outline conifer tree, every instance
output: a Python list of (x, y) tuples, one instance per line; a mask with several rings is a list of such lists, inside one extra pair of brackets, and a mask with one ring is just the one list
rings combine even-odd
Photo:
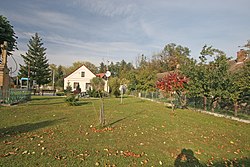
[(22, 65), (20, 64), (19, 76), (22, 77), (26, 77), (30, 79), (30, 86), (32, 86), (34, 80), (39, 87), (41, 86), (41, 85), (49, 83), (51, 77), (51, 73), (49, 67), (48, 59), (46, 57), (46, 49), (47, 48), (43, 47), (42, 39), (38, 36), (38, 33), (36, 33), (34, 37), (33, 35), (29, 41), (28, 48), (28, 50), (25, 55), (21, 55), (24, 61), (24, 65)]

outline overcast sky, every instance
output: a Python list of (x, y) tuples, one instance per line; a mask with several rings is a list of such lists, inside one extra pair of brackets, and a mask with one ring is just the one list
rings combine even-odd
[[(27, 44), (30, 38), (37, 32), (43, 40), (44, 45), (47, 49), (46, 53), (50, 63), (69, 66), (76, 61), (89, 61), (98, 66), (100, 62), (104, 62), (111, 61), (115, 62), (123, 60), (134, 63), (137, 56), (143, 54), (149, 59), (155, 53), (160, 52), (167, 43), (174, 43), (188, 47), (191, 51), (192, 57), (197, 58), (202, 48), (205, 44), (213, 46), (224, 51), (230, 57), (235, 57), (240, 45), (244, 45), (250, 37), (250, 0), (145, 0), (5, 0), (1, 2), (0, 14), (8, 18), (18, 37), (18, 46), (19, 50), (14, 52), (14, 57), (18, 62), (22, 62), (20, 55), (28, 51)], [(13, 65), (11, 58), (8, 61)]]

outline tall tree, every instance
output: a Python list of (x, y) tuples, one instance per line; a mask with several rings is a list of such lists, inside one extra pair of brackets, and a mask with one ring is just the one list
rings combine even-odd
[(20, 64), (19, 76), (23, 77), (27, 77), (30, 78), (31, 84), (32, 86), (33, 81), (36, 81), (37, 85), (40, 87), (41, 85), (49, 83), (51, 79), (51, 72), (49, 68), (49, 65), (48, 60), (46, 57), (46, 49), (47, 48), (43, 47), (42, 39), (38, 36), (38, 33), (36, 33), (34, 37), (33, 35), (29, 41), (28, 48), (28, 50), (25, 55), (21, 55), (24, 61), (24, 65), (22, 65)]
[(57, 69), (57, 71), (55, 77), (56, 86), (58, 86), (62, 88), (63, 88), (64, 81), (63, 83), (64, 79), (64, 75), (63, 68), (60, 64)]
[(120, 93), (120, 89), (119, 91), (120, 85), (120, 81), (118, 77), (112, 77), (109, 79), (109, 83), (108, 81), (111, 90), (111, 94), (115, 96), (116, 98), (119, 97)]
[(156, 71), (152, 71), (148, 69), (145, 65), (145, 67), (138, 70), (136, 74), (136, 82), (137, 80), (136, 90), (145, 91), (155, 91), (156, 89), (155, 90), (156, 76)]
[[(7, 19), (7, 18), (2, 15), (0, 15), (0, 44), (3, 44), (4, 41), (7, 41), (8, 42), (8, 46), (7, 50), (8, 50), (7, 54), (10, 55), (12, 54), (10, 53), (16, 49), (18, 49), (17, 46), (17, 36), (15, 34), (13, 27)], [(1, 49), (0, 51), (1, 53)]]
[(233, 101), (234, 107), (234, 115), (237, 116), (238, 114), (239, 102), (244, 103), (247, 105), (245, 106), (250, 106), (250, 66), (250, 61), (247, 61), (242, 68), (238, 70), (235, 72), (231, 72), (230, 78), (229, 79), (230, 83), (228, 87), (229, 97), (229, 99)]
[(105, 73), (106, 71), (106, 67), (104, 63), (102, 62), (101, 61), (100, 66), (98, 72), (99, 73)]
[(158, 72), (162, 72), (171, 71), (176, 69), (183, 64), (185, 64), (187, 59), (190, 55), (190, 51), (189, 48), (181, 46), (182, 45), (176, 45), (175, 43), (171, 43), (166, 45), (161, 53), (159, 54), (154, 55), (153, 58), (152, 62), (155, 67), (157, 68)]
[(226, 56), (223, 52), (219, 52), (214, 61), (210, 63), (210, 65), (211, 69), (209, 74), (210, 78), (210, 85), (209, 83), (210, 89), (210, 96), (212, 99), (212, 107), (211, 109), (213, 113), (217, 105), (219, 100), (228, 96), (228, 85), (230, 81), (229, 72), (229, 67), (228, 60)]

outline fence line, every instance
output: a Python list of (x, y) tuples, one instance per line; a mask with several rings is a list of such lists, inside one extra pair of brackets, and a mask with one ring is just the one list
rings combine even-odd
[(3, 104), (9, 104), (9, 105), (21, 102), (27, 101), (31, 99), (31, 91), (26, 89), (10, 89), (8, 90), (0, 90), (0, 103)]
[[(163, 96), (160, 92), (142, 91), (134, 91), (130, 93), (130, 94), (137, 97), (148, 99), (159, 102), (162, 102), (168, 105), (169, 104), (171, 103), (171, 98), (167, 98)], [(230, 101), (221, 100), (218, 104), (214, 109), (214, 113), (219, 113), (225, 115), (233, 116), (234, 114), (234, 108), (233, 103), (230, 103)], [(187, 95), (186, 100), (186, 105), (188, 108), (192, 108), (195, 110), (203, 111), (204, 109), (204, 101), (203, 97), (188, 97)], [(238, 116), (243, 118), (244, 119), (249, 119), (250, 112), (249, 109), (249, 104), (246, 106), (242, 106), (240, 109), (239, 107)], [(207, 97), (206, 112), (211, 112), (212, 108), (212, 99)], [(172, 100), (173, 100), (173, 103), (176, 108), (180, 108), (183, 106), (182, 105), (178, 98), (174, 97)]]

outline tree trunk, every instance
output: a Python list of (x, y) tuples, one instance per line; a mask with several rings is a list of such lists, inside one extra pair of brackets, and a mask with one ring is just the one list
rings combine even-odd
[(208, 110), (207, 109), (207, 97), (205, 95), (203, 100), (204, 104), (203, 102), (204, 107), (204, 111)]
[(172, 93), (170, 93), (170, 97), (171, 101), (172, 112), (174, 112), (174, 108), (173, 99)]
[(182, 99), (181, 97), (182, 101), (182, 108), (185, 109), (183, 108), (187, 109), (188, 108), (187, 105), (187, 99), (186, 94), (183, 94)]
[(238, 101), (234, 102), (234, 116), (237, 116), (238, 114), (238, 102), (236, 102)]
[(103, 98), (99, 92), (100, 96), (101, 103), (100, 114), (100, 124), (102, 128), (105, 124), (105, 120), (104, 109), (104, 102)]
[(103, 127), (105, 124), (104, 109), (104, 105), (103, 98), (101, 98), (101, 102), (100, 115), (100, 125)]
[(211, 111), (214, 112), (214, 111), (217, 106), (217, 102), (218, 102), (216, 98), (212, 103), (212, 106)]

